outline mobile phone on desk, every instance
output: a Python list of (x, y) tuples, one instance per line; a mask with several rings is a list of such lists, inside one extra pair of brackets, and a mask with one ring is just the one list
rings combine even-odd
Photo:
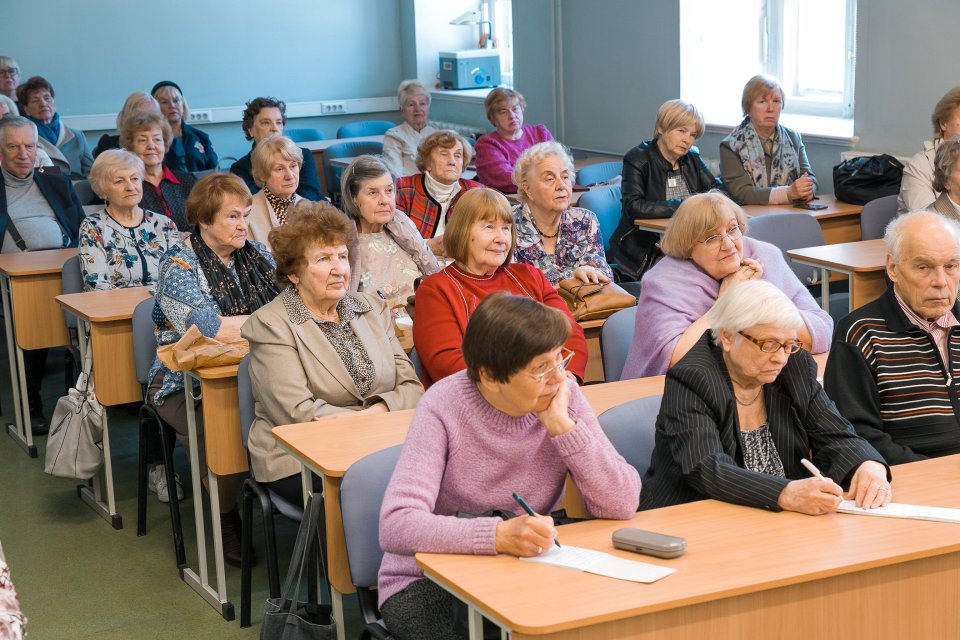
[(634, 528), (622, 528), (613, 532), (612, 540), (615, 548), (662, 558), (674, 558), (683, 554), (686, 549), (686, 539)]
[(811, 202), (795, 202), (793, 205), (794, 208), (797, 208), (815, 211), (827, 209), (827, 205), (822, 204), (818, 204)]

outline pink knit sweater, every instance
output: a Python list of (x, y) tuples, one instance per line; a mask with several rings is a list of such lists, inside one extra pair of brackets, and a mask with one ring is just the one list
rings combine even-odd
[(545, 125), (531, 125), (523, 124), (522, 128), (523, 134), (518, 140), (508, 140), (502, 137), (495, 131), (481, 136), (475, 144), (476, 159), (477, 181), (505, 193), (516, 193), (517, 189), (512, 180), (513, 167), (524, 150), (538, 143), (553, 140), (553, 137)]
[(639, 503), (640, 479), (637, 471), (620, 456), (603, 434), (594, 413), (574, 382), (568, 381), (571, 393), (568, 413), (577, 424), (570, 432), (551, 438), (535, 413), (513, 418), (497, 410), (485, 401), (475, 385), (463, 370), (434, 384), (420, 400), (395, 470), (387, 490), (381, 512), (380, 545), (385, 552), (379, 573), (378, 595), (380, 604), (424, 575), (413, 559), (416, 552), (453, 553), (495, 555), (495, 531), (500, 518), (456, 518), (457, 510), (477, 514), (493, 509), (523, 514), (511, 495), (518, 491), (538, 514), (549, 513), (559, 505), (567, 472), (571, 473), (590, 513), (598, 518), (625, 519), (633, 516)]

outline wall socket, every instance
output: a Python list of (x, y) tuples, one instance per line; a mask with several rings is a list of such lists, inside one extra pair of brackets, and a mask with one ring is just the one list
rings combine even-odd
[(208, 110), (201, 110), (197, 111), (191, 110), (188, 118), (188, 122), (193, 123), (207, 123), (212, 122), (212, 111)]
[(345, 102), (322, 102), (322, 113), (325, 115), (346, 114)]

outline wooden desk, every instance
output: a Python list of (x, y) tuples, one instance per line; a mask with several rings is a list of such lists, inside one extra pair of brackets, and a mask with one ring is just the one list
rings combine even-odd
[(579, 322), (581, 328), (583, 329), (587, 345), (588, 360), (585, 372), (584, 382), (603, 382), (605, 379), (602, 360), (602, 352), (600, 342), (600, 338), (603, 324), (605, 323), (605, 319)]
[[(708, 500), (639, 513), (628, 522), (596, 520), (562, 527), (561, 536), (566, 544), (597, 549), (627, 558), (678, 568), (677, 572), (653, 584), (638, 584), (553, 567), (524, 563), (508, 555), (488, 556), (417, 554), (417, 561), (428, 577), (470, 605), (472, 623), (482, 614), (512, 633), (512, 639), (594, 639), (779, 638), (960, 638), (960, 538), (956, 524), (838, 514), (813, 517), (787, 512), (776, 513)], [(960, 455), (892, 467), (895, 501), (947, 507), (960, 507), (956, 486), (960, 478)], [(689, 550), (680, 558), (665, 560), (615, 550), (611, 543), (611, 532), (626, 525), (685, 537)]]
[(76, 248), (42, 251), (0, 254), (0, 290), (3, 306), (16, 424), (7, 424), (7, 433), (32, 457), (37, 457), (37, 451), (33, 442), (23, 360), (23, 351), (68, 345), (70, 340), (62, 313), (55, 299), (62, 291), (61, 274), (64, 261), (78, 254)]
[(297, 146), (308, 150), (312, 152), (314, 157), (316, 168), (322, 191), (324, 194), (328, 193), (323, 167), (323, 159), (324, 151), (331, 146), (346, 142), (383, 142), (385, 136), (381, 135), (375, 135), (373, 136), (368, 136), (349, 138), (337, 138), (297, 143)]
[[(137, 380), (133, 352), (132, 315), (137, 305), (152, 295), (149, 287), (132, 287), (105, 291), (94, 291), (56, 296), (56, 300), (62, 308), (76, 315), (79, 321), (78, 334), (82, 361), (90, 349), (95, 371), (95, 390), (97, 398), (104, 407), (142, 401), (143, 397), (140, 385)], [(122, 529), (122, 518), (116, 509), (107, 411), (103, 420), (103, 440), (104, 466), (92, 490), (84, 484), (79, 487), (79, 496), (116, 529)], [(103, 492), (108, 500), (103, 501)]]
[(885, 277), (886, 251), (883, 239), (875, 239), (791, 250), (786, 253), (795, 262), (820, 269), (823, 286), (822, 304), (824, 309), (829, 311), (829, 280), (828, 273), (831, 271), (844, 274), (849, 278), (850, 297), (848, 306), (850, 311), (858, 308), (880, 296), (887, 288)]

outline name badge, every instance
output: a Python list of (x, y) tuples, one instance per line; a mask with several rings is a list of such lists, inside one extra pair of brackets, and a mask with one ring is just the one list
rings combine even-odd
[(670, 177), (667, 181), (668, 187), (673, 188), (677, 187), (677, 179), (674, 177)]

